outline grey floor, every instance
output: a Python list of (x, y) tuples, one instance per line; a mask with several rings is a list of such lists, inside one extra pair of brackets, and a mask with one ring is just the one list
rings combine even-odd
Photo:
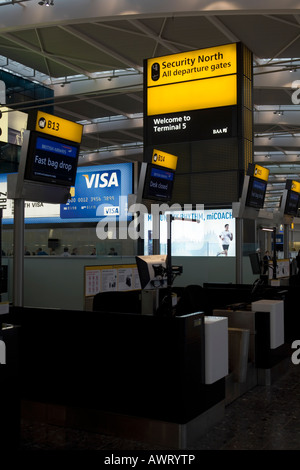
[[(300, 365), (293, 365), (291, 362), (286, 372), (271, 385), (265, 386), (258, 385), (225, 407), (225, 417), (193, 446), (185, 450), (189, 451), (204, 450), (300, 450)], [(115, 437), (38, 423), (27, 422), (23, 421), (21, 432), (21, 450), (31, 451), (38, 450), (99, 450), (103, 451), (168, 450), (157, 446), (150, 446), (144, 443), (122, 439)]]

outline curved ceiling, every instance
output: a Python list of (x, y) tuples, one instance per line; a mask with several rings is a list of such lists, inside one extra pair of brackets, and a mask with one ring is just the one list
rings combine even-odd
[[(42, 83), (54, 90), (56, 115), (84, 124), (80, 164), (94, 164), (127, 161), (143, 161), (143, 60), (147, 58), (241, 41), (254, 53), (254, 162), (271, 169), (265, 208), (278, 207), (280, 197), (286, 178), (300, 179), (300, 53), (300, 1), (284, 1), (285, 8), (281, 7), (282, 3), (265, 1), (263, 10), (259, 1), (214, 2), (193, 0), (179, 1), (138, 0), (110, 1), (54, 0), (54, 6), (39, 5), (38, 0), (0, 1), (0, 68)], [(38, 107), (45, 103), (33, 102), (32, 107)]]

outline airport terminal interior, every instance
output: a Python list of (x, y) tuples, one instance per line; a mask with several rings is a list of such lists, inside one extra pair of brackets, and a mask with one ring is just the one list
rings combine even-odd
[(158, 0), (112, 2), (85, 0), (0, 0), (0, 429), (0, 448), (22, 451), (73, 450), (125, 451), (272, 450), (299, 450), (300, 336), (299, 301), (300, 271), (300, 56), (300, 3), (293, 0), (287, 6), (277, 0), (224, 2)]

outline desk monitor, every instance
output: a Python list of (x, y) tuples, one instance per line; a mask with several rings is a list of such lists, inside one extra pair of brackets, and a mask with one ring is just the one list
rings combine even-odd
[(153, 289), (165, 287), (167, 286), (167, 255), (149, 255), (145, 256), (136, 256), (136, 262), (140, 280), (141, 288), (144, 289)]
[(253, 274), (255, 275), (259, 275), (261, 274), (261, 270), (260, 261), (258, 253), (254, 252), (256, 253), (250, 253), (249, 255), (252, 271)]
[(167, 202), (172, 199), (172, 195), (175, 173), (173, 170), (149, 164), (148, 163), (144, 183), (143, 194), (143, 198), (146, 199), (162, 201)]
[(286, 202), (284, 210), (284, 214), (285, 214), (296, 217), (298, 213), (299, 201), (299, 197), (300, 197), (299, 193), (295, 192), (296, 191), (289, 190), (287, 194)]
[(264, 181), (260, 179), (252, 177), (250, 177), (246, 201), (246, 206), (251, 207), (258, 209), (263, 208), (264, 204), (265, 195), (267, 186), (267, 181)]
[(48, 183), (56, 185), (60, 185), (70, 187), (74, 185), (76, 176), (79, 151), (79, 144), (62, 139), (32, 131), (30, 135), (25, 170), (24, 179), (41, 183)]

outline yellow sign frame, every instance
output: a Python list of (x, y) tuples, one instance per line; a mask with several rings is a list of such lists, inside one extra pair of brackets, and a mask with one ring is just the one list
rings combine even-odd
[(161, 151), (157, 149), (153, 149), (152, 160), (152, 164), (168, 168), (169, 169), (176, 170), (178, 157), (169, 153)]
[(40, 111), (38, 111), (37, 114), (35, 126), (35, 130), (39, 132), (54, 136), (74, 142), (81, 143), (83, 130), (83, 125)]

